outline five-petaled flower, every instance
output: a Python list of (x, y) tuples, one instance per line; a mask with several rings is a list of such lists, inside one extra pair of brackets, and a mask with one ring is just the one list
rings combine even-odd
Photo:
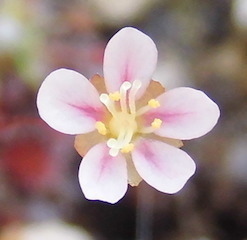
[(75, 147), (83, 158), (79, 171), (79, 179), (82, 190), (86, 198), (114, 203), (123, 197), (127, 189), (128, 183), (134, 187), (143, 179), (150, 185), (162, 192), (169, 193), (177, 193), (195, 172), (195, 164), (189, 155), (180, 149), (182, 141), (199, 137), (210, 131), (216, 123), (220, 115), (218, 106), (201, 91), (186, 87), (176, 88), (172, 90), (165, 91), (161, 84), (151, 80), (157, 61), (157, 49), (151, 38), (134, 28), (128, 27), (122, 29), (111, 38), (106, 47), (104, 57), (104, 78), (96, 74), (90, 81), (76, 71), (65, 69), (60, 69), (53, 72), (44, 80), (38, 92), (37, 105), (41, 118), (56, 130), (64, 134), (76, 134)]

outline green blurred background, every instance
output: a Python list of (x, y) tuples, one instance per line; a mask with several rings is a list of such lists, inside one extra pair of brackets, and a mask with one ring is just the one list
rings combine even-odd
[[(247, 0), (87, 0), (0, 0), (0, 240), (37, 240), (42, 239), (101, 240), (247, 240), (247, 84)], [(183, 148), (190, 154), (197, 164), (197, 172), (180, 192), (174, 195), (163, 194), (142, 183), (136, 188), (129, 188), (124, 198), (115, 205), (85, 199), (80, 189), (77, 177), (78, 168), (81, 159), (73, 147), (74, 137), (61, 134), (51, 129), (39, 118), (36, 107), (36, 94), (41, 83), (51, 71), (63, 67), (77, 70), (88, 78), (97, 73), (102, 73), (102, 62), (105, 45), (111, 36), (124, 26), (134, 26), (149, 35), (157, 45), (159, 53), (158, 67), (153, 78), (162, 82), (167, 89), (182, 86), (188, 86), (201, 89), (218, 104), (221, 110), (221, 117), (217, 126), (208, 134), (201, 138), (186, 142)]]

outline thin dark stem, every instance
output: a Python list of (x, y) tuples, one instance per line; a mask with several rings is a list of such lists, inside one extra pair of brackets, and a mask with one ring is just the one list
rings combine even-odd
[(153, 223), (154, 203), (154, 194), (151, 188), (144, 183), (143, 183), (138, 186), (137, 202), (136, 219), (136, 240), (152, 240), (153, 238), (153, 230), (152, 232), (153, 227)]

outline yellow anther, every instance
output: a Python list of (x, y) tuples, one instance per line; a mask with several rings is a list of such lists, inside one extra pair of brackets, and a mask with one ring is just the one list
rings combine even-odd
[(132, 143), (130, 143), (128, 144), (120, 150), (122, 151), (120, 152), (124, 153), (128, 153), (132, 151), (133, 151), (134, 147), (134, 144)]
[(103, 122), (99, 121), (97, 121), (95, 125), (95, 127), (101, 135), (106, 135), (107, 134), (107, 130), (105, 124)]
[(161, 124), (162, 124), (162, 120), (161, 119), (155, 118), (151, 124), (152, 127), (156, 129), (160, 128)]
[(111, 93), (109, 94), (109, 98), (113, 101), (119, 101), (120, 99), (120, 94), (117, 90), (117, 92)]
[(153, 108), (156, 108), (160, 106), (160, 105), (159, 101), (155, 100), (156, 99), (152, 99), (148, 101), (148, 105)]

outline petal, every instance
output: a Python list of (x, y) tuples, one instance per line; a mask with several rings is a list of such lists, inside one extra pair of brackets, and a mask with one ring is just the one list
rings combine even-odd
[(188, 154), (183, 151), (179, 149), (164, 143), (154, 140), (150, 140), (140, 139), (136, 144), (135, 149), (132, 154), (134, 164), (138, 172), (143, 179), (150, 185), (162, 192), (169, 193), (175, 193), (179, 191), (185, 184), (190, 177), (194, 174), (195, 170), (195, 164)]
[(65, 69), (59, 69), (49, 74), (42, 84), (39, 90), (37, 98), (37, 105), (41, 118), (49, 125), (56, 130), (68, 134), (77, 134), (89, 132), (95, 129), (95, 122), (101, 119), (103, 112), (103, 106), (99, 100), (99, 95), (97, 91), (89, 81), (82, 75), (74, 71)]
[(204, 93), (202, 91), (196, 90), (191, 88), (181, 87), (166, 92), (156, 99), (160, 102), (161, 107), (150, 111), (143, 117), (148, 125), (152, 122), (154, 118), (160, 118), (163, 122), (160, 128), (155, 131), (155, 133), (161, 136), (178, 139), (184, 140), (196, 138), (201, 136), (207, 133), (214, 127), (218, 120), (220, 113), (218, 106)]
[(106, 87), (109, 92), (119, 91), (121, 84), (125, 81), (133, 82), (134, 80), (138, 80), (142, 81), (142, 88), (138, 91), (139, 97), (144, 92), (150, 81), (153, 73), (155, 69), (157, 61), (157, 51), (156, 46), (150, 37), (149, 37), (140, 31), (134, 28), (128, 27), (122, 29), (113, 36), (108, 43), (105, 50), (104, 59), (104, 75), (106, 83)]
[(100, 143), (91, 148), (82, 160), (79, 171), (79, 179), (82, 190), (84, 194), (87, 199), (95, 200), (99, 200), (111, 203), (115, 203), (121, 199), (124, 195), (127, 190), (127, 168), (125, 158), (120, 154), (116, 157), (111, 157), (109, 154), (109, 149), (105, 143)]

